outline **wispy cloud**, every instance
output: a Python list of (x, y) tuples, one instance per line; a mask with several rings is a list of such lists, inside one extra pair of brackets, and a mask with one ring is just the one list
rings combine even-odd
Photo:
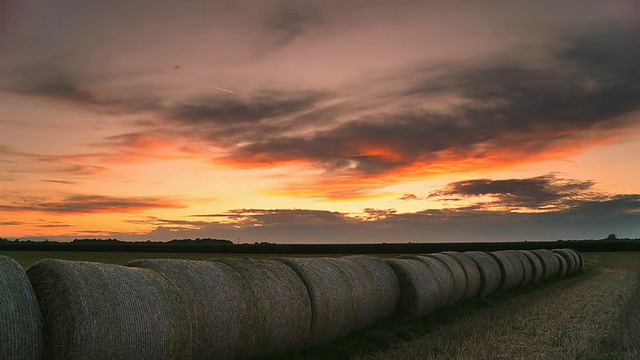
[(92, 195), (82, 195), (74, 194), (57, 198), (53, 197), (25, 196), (18, 197), (5, 195), (0, 198), (0, 211), (19, 212), (27, 211), (32, 212), (67, 214), (115, 213), (132, 213), (154, 209), (168, 209), (183, 208), (186, 206), (176, 200), (168, 197), (123, 197)]

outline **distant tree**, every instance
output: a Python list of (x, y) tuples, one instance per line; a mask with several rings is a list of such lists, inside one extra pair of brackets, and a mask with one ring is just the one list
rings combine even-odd
[(611, 235), (610, 233), (606, 239), (607, 240), (617, 240), (617, 235), (613, 233)]

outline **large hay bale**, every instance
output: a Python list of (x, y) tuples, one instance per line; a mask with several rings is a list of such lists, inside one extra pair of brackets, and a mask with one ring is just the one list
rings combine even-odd
[(0, 359), (42, 359), (44, 353), (43, 332), (43, 318), (35, 294), (26, 274), (16, 261), (8, 257), (0, 256)]
[(584, 264), (584, 260), (582, 256), (579, 252), (575, 250), (570, 248), (568, 248), (564, 249), (568, 251), (572, 254), (573, 254), (576, 260), (576, 271), (581, 271), (583, 268)]
[(523, 270), (523, 280), (521, 285), (527, 285), (531, 283), (533, 278), (533, 266), (531, 262), (524, 254), (518, 251), (514, 250), (507, 250), (506, 253), (512, 254), (519, 261), (522, 266)]
[(442, 290), (442, 297), (438, 305), (438, 308), (451, 305), (454, 303), (455, 282), (453, 275), (447, 266), (442, 262), (434, 258), (425, 256), (415, 255), (406, 255), (398, 257), (400, 258), (412, 259), (420, 261), (426, 264), (439, 282)]
[(502, 281), (502, 276), (500, 268), (496, 260), (490, 255), (484, 252), (478, 251), (470, 251), (464, 253), (471, 257), (472, 260), (475, 261), (479, 271), (481, 280), (481, 286), (478, 295), (480, 298), (495, 292), (499, 288)]
[(187, 300), (177, 288), (165, 278), (153, 271), (108, 264), (77, 261), (76, 262), (52, 259), (43, 259), (31, 266), (27, 272), (43, 311), (45, 322), (44, 334), (47, 359), (90, 359), (94, 360), (143, 359), (193, 359), (192, 344), (197, 335), (189, 322), (184, 319), (188, 305)]
[(543, 270), (543, 280), (548, 279), (557, 275), (560, 269), (560, 262), (553, 252), (549, 250), (543, 249), (537, 250), (531, 250), (540, 260), (542, 264)]
[(563, 259), (566, 263), (567, 268), (564, 274), (560, 275), (561, 277), (567, 275), (574, 273), (577, 269), (578, 264), (577, 263), (578, 261), (572, 252), (567, 249), (553, 249), (552, 251)]
[(467, 278), (464, 270), (462, 266), (454, 257), (449, 254), (439, 253), (435, 253), (431, 254), (426, 254), (423, 256), (432, 258), (437, 260), (443, 263), (448, 269), (452, 275), (453, 279), (453, 292), (452, 303), (456, 303), (464, 299), (467, 289)]
[(370, 325), (380, 320), (392, 317), (396, 312), (398, 306), (400, 294), (400, 287), (398, 279), (395, 273), (389, 264), (381, 258), (372, 256), (355, 255), (341, 258), (359, 264), (367, 271), (363, 278), (357, 279), (358, 286), (363, 287), (368, 290), (363, 293), (368, 294), (366, 298), (359, 302), (360, 312), (367, 315), (360, 317), (365, 321), (357, 321), (357, 325), (356, 329)]
[(255, 318), (252, 331), (241, 340), (242, 346), (246, 351), (243, 355), (253, 357), (258, 356), (262, 357), (287, 352), (300, 350), (307, 346), (311, 329), (312, 314), (311, 305), (307, 288), (298, 275), (291, 268), (282, 262), (270, 260), (254, 260), (250, 258), (215, 258), (208, 261), (224, 263), (237, 271), (248, 285), (251, 292), (251, 298), (244, 299), (247, 306), (255, 307)]
[(500, 286), (499, 284), (498, 290), (505, 291), (515, 288), (521, 285), (524, 279), (524, 269), (519, 260), (514, 255), (507, 252), (497, 251), (487, 253), (494, 258), (500, 267), (501, 277)]
[(443, 294), (442, 286), (436, 276), (425, 262), (413, 259), (386, 259), (388, 263), (395, 272), (400, 284), (400, 297), (396, 315), (397, 319), (404, 321), (414, 320), (425, 316), (438, 309), (442, 302)]
[(464, 271), (465, 276), (466, 280), (466, 289), (464, 294), (463, 299), (467, 299), (478, 296), (480, 290), (481, 284), (481, 280), (480, 273), (478, 267), (475, 262), (467, 255), (463, 253), (457, 252), (451, 252), (442, 252), (442, 254), (449, 256), (456, 260), (460, 265)]
[(287, 266), (278, 262), (243, 260), (211, 261), (163, 260), (137, 260), (130, 262), (129, 266), (148, 268), (161, 273), (181, 288), (189, 299), (189, 321), (197, 326), (197, 348), (193, 351), (198, 354), (196, 358), (204, 358), (213, 356), (217, 358), (245, 358), (301, 349), (306, 343), (310, 327), (311, 316), (308, 295), (305, 287), (295, 273)]
[(560, 266), (559, 264), (558, 272), (556, 276), (559, 277), (563, 277), (567, 274), (568, 274), (570, 270), (568, 262), (560, 254), (553, 252), (554, 256), (558, 259)]
[(346, 336), (356, 325), (358, 318), (358, 295), (347, 273), (334, 261), (324, 258), (274, 258), (274, 260), (280, 261), (292, 268), (302, 280), (308, 290), (312, 312), (311, 332), (308, 346), (324, 343)]
[(543, 279), (544, 275), (544, 268), (542, 263), (539, 257), (532, 252), (527, 250), (521, 250), (517, 252), (520, 252), (527, 258), (531, 264), (532, 273), (531, 284), (537, 283)]

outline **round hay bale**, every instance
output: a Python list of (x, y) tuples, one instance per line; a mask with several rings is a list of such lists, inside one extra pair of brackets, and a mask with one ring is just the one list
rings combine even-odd
[[(350, 332), (364, 328), (373, 324), (386, 317), (392, 316), (393, 313), (389, 314), (387, 309), (384, 314), (377, 311), (380, 305), (377, 303), (387, 301), (382, 297), (386, 294), (378, 291), (379, 288), (376, 283), (376, 279), (373, 274), (371, 268), (363, 265), (364, 261), (361, 262), (346, 258), (328, 258), (327, 260), (338, 266), (345, 276), (355, 296), (355, 312), (356, 316), (355, 321), (352, 326)], [(389, 300), (397, 302), (390, 305), (382, 303), (382, 307), (392, 308), (396, 307), (399, 296), (399, 283), (398, 286), (398, 298), (392, 298)], [(395, 279), (395, 283), (399, 282), (388, 265), (384, 270), (389, 270)]]
[(531, 279), (530, 284), (536, 283), (543, 279), (544, 273), (544, 268), (542, 263), (539, 257), (532, 252), (527, 250), (521, 250), (516, 252), (518, 252), (524, 255), (531, 264), (532, 275)]
[(543, 249), (537, 250), (531, 250), (540, 260), (542, 264), (543, 270), (543, 275), (542, 279), (544, 280), (548, 279), (557, 275), (560, 269), (560, 262), (553, 252), (549, 250)]
[(484, 252), (478, 251), (472, 251), (463, 253), (470, 257), (474, 261), (475, 261), (479, 271), (481, 280), (481, 286), (478, 295), (480, 298), (495, 292), (499, 288), (502, 281), (502, 276), (500, 267), (494, 257)]
[(46, 358), (57, 359), (90, 359), (94, 360), (143, 359), (193, 359), (192, 343), (197, 335), (184, 318), (188, 306), (187, 299), (172, 283), (153, 271), (109, 264), (51, 259), (43, 259), (31, 266), (27, 272), (43, 311), (45, 322), (44, 333)]
[(447, 266), (440, 261), (431, 257), (416, 255), (404, 255), (397, 258), (402, 258), (418, 260), (426, 264), (439, 282), (442, 290), (442, 297), (438, 305), (438, 308), (451, 305), (454, 303), (454, 290), (455, 288), (453, 275)]
[(462, 299), (466, 299), (478, 296), (480, 290), (481, 284), (481, 280), (480, 273), (478, 267), (475, 262), (469, 256), (459, 252), (442, 252), (442, 254), (449, 256), (456, 260), (460, 265), (464, 271), (464, 273), (466, 280), (466, 288), (465, 293)]
[[(306, 289), (295, 273), (287, 266), (278, 262), (227, 259), (226, 261), (194, 261), (161, 259), (159, 260), (137, 260), (130, 262), (129, 266), (148, 268), (161, 273), (185, 292), (189, 299), (191, 313), (189, 321), (197, 325), (197, 358), (209, 357), (224, 358), (263, 356), (275, 353), (301, 349), (306, 343), (311, 321), (310, 306)], [(219, 334), (226, 334), (221, 340)]]
[(435, 253), (433, 254), (426, 254), (423, 256), (432, 258), (437, 260), (441, 262), (446, 266), (453, 277), (453, 294), (452, 303), (456, 303), (464, 299), (467, 289), (467, 278), (464, 270), (462, 266), (454, 257), (449, 254), (439, 253)]
[[(355, 255), (342, 258), (358, 264), (367, 271), (366, 278), (358, 279), (359, 286), (363, 286), (369, 289), (365, 292), (370, 294), (367, 298), (362, 301), (359, 306), (364, 309), (366, 316), (362, 318), (367, 320), (362, 322), (368, 326), (380, 320), (392, 317), (395, 313), (398, 306), (400, 295), (400, 287), (398, 279), (395, 273), (388, 263), (382, 259), (374, 256)], [(360, 310), (361, 314), (364, 311)]]
[(553, 251), (554, 256), (556, 256), (560, 264), (558, 272), (556, 276), (559, 277), (564, 277), (570, 271), (569, 266), (566, 260), (561, 255), (554, 252)]
[(20, 265), (14, 259), (4, 256), (0, 256), (0, 359), (42, 359), (44, 354), (43, 325), (42, 315), (33, 289), (26, 274)]
[(443, 296), (442, 291), (442, 287), (436, 276), (432, 272), (431, 268), (424, 262), (412, 259), (386, 259), (387, 262), (395, 272), (400, 284), (400, 294), (399, 303), (396, 314), (397, 319), (403, 321), (411, 321), (425, 316), (438, 309), (442, 301)]
[(570, 248), (566, 248), (566, 250), (572, 253), (576, 259), (576, 271), (582, 271), (584, 264), (584, 260), (580, 252)]
[(522, 253), (518, 251), (514, 250), (509, 250), (505, 252), (512, 254), (516, 258), (517, 258), (522, 266), (523, 270), (524, 277), (521, 286), (530, 284), (532, 280), (533, 276), (533, 269), (532, 264), (527, 257)]
[(323, 258), (274, 258), (274, 260), (280, 261), (291, 267), (302, 280), (308, 290), (312, 312), (311, 329), (308, 346), (324, 343), (346, 336), (354, 327), (358, 319), (358, 296), (350, 279), (343, 269), (333, 261)]
[(577, 269), (578, 263), (577, 265), (577, 260), (573, 253), (567, 249), (554, 249), (551, 251), (558, 255), (565, 261), (567, 269), (563, 274), (559, 275), (560, 277), (574, 273)]
[(489, 252), (488, 254), (494, 257), (500, 268), (501, 274), (501, 281), (498, 290), (505, 291), (515, 288), (521, 285), (524, 279), (524, 269), (519, 260), (514, 255), (507, 252), (498, 251), (494, 252)]

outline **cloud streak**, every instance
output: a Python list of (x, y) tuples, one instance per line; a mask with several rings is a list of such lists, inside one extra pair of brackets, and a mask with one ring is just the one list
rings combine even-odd
[(75, 194), (65, 196), (59, 199), (54, 199), (47, 197), (18, 197), (5, 195), (0, 198), (0, 211), (13, 212), (34, 212), (64, 214), (85, 214), (108, 213), (133, 213), (155, 209), (169, 209), (184, 208), (185, 206), (174, 199), (167, 197), (123, 197), (92, 195), (81, 195)]

